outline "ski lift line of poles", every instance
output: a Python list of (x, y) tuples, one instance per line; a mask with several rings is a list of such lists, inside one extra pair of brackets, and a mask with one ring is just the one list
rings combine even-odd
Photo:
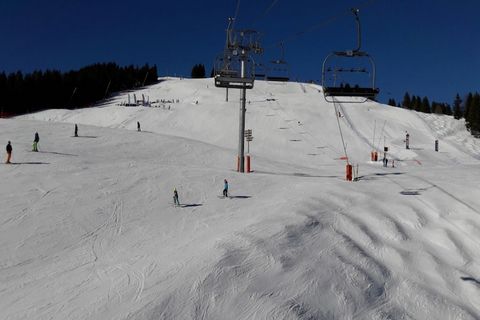
[[(312, 32), (316, 30), (324, 27), (330, 24), (343, 17), (351, 14), (351, 9), (346, 10), (346, 11), (330, 17), (324, 20), (317, 24), (311, 26), (301, 31), (296, 32), (286, 36), (286, 37), (270, 45), (263, 46), (265, 50), (276, 46), (280, 43), (284, 43), (288, 42), (293, 41), (308, 33)], [(354, 7), (360, 9), (364, 9), (373, 5), (379, 0), (369, 0), (362, 3)]]

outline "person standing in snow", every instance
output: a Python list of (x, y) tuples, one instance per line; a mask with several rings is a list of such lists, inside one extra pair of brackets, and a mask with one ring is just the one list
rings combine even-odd
[(223, 195), (224, 197), (228, 197), (228, 182), (225, 178), (224, 180), (224, 184)]
[(74, 136), (77, 137), (78, 137), (78, 128), (77, 124), (75, 124), (74, 131)]
[(7, 157), (6, 164), (10, 164), (12, 162), (10, 162), (13, 149), (12, 148), (11, 143), (9, 140), (8, 143), (6, 147)]
[(35, 134), (33, 145), (33, 150), (31, 151), (38, 152), (38, 149), (39, 135), (37, 131)]
[(409, 149), (409, 134), (410, 133), (406, 132), (406, 137), (405, 141), (406, 145), (406, 149)]
[(173, 194), (174, 205), (179, 206), (180, 206), (178, 193), (175, 187), (174, 190), (174, 196)]
[(137, 131), (140, 132), (141, 131), (140, 124), (137, 120)]

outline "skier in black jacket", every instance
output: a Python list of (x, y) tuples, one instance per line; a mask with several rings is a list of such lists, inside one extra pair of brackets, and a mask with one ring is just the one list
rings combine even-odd
[(6, 163), (8, 164), (12, 163), (10, 162), (13, 149), (12, 148), (11, 143), (9, 140), (8, 143), (6, 147), (7, 157)]
[(38, 149), (39, 135), (37, 131), (35, 134), (33, 145), (33, 150), (31, 151), (38, 152)]

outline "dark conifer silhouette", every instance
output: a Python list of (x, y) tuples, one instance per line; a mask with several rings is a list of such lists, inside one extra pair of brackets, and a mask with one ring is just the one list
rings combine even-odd
[(2, 92), (2, 99), (0, 99), (0, 116), (10, 116), (53, 108), (68, 108), (85, 107), (110, 96), (114, 92), (133, 89), (143, 84), (147, 85), (157, 82), (158, 75), (156, 66), (151, 67), (147, 64), (142, 67), (133, 66), (121, 67), (114, 63), (98, 63), (80, 69), (76, 71), (61, 72), (56, 70), (37, 71), (24, 75), (19, 71), (8, 75), (0, 73), (0, 92)]
[(453, 103), (454, 106), (453, 113), (455, 119), (459, 119), (463, 117), (463, 114), (461, 109), (461, 105), (462, 101), (458, 93), (457, 94)]
[(194, 78), (205, 78), (205, 66), (202, 64), (197, 64), (193, 66), (191, 73), (191, 77)]

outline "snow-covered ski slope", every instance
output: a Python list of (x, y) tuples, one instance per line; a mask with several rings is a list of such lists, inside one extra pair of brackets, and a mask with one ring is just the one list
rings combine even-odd
[[(462, 122), (447, 116), (423, 114), (373, 103), (339, 105), (340, 124), (351, 163), (359, 164), (359, 182), (344, 181), (345, 161), (334, 107), (324, 101), (319, 86), (308, 84), (255, 82), (255, 88), (247, 92), (246, 127), (253, 129), (254, 139), (250, 146), (253, 173), (241, 174), (234, 172), (238, 141), (239, 91), (229, 90), (230, 101), (225, 103), (225, 90), (214, 87), (212, 80), (169, 79), (136, 92), (137, 98), (143, 93), (153, 99), (176, 101), (157, 108), (118, 106), (127, 101), (126, 92), (101, 107), (75, 110), (50, 110), (13, 119), (0, 119), (0, 138), (13, 141), (13, 165), (0, 165), (0, 319), (480, 319), (480, 142), (470, 137)], [(372, 146), (382, 150), (385, 142), (396, 168), (383, 168), (381, 163), (369, 162)], [(231, 198), (220, 199), (225, 177), (229, 181)], [(35, 131), (40, 134), (39, 153), (30, 152)], [(177, 187), (182, 207), (173, 207), (173, 187)], [(404, 148), (405, 130), (410, 134), (410, 150)], [(73, 138), (73, 122), (78, 124), (80, 137)], [(440, 144), (440, 152), (433, 151), (436, 138)], [(137, 121), (141, 122), (142, 132), (136, 132)]]

